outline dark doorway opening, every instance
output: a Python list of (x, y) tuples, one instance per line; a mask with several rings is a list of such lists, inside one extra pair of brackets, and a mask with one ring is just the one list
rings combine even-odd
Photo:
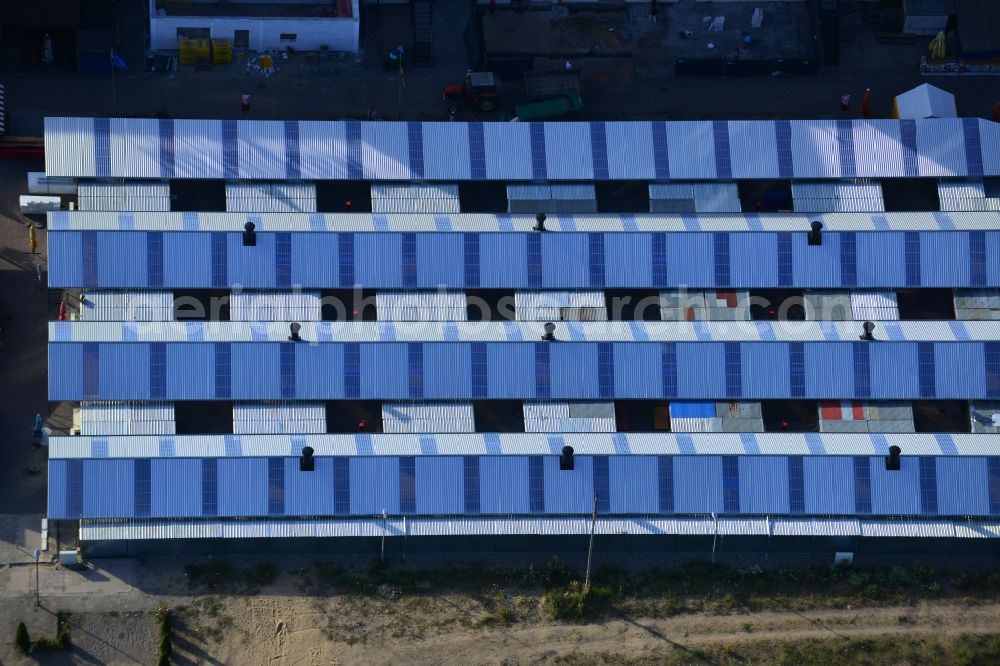
[(636, 289), (628, 290), (612, 289), (605, 291), (605, 302), (609, 320), (642, 321), (660, 321), (662, 302), (659, 290), (646, 290)]
[(175, 402), (174, 411), (177, 435), (208, 434), (232, 434), (234, 430), (233, 411), (233, 401), (185, 401)]
[[(224, 180), (218, 179), (172, 179), (170, 183), (171, 211), (202, 212), (226, 212), (226, 184)], [(241, 232), (242, 228), (238, 228), (233, 230)]]
[(228, 290), (208, 289), (193, 289), (191, 290), (174, 290), (173, 295), (173, 312), (175, 320), (184, 321), (230, 321), (230, 301), (231, 295)]
[(897, 291), (897, 302), (900, 320), (955, 320), (954, 294), (952, 289), (924, 289), (914, 290), (902, 289)]
[(338, 400), (326, 402), (326, 433), (337, 434), (356, 433), (360, 432), (379, 433), (383, 432), (382, 415), (382, 405), (381, 401), (365, 400)]
[(801, 400), (766, 400), (761, 402), (762, 415), (765, 432), (819, 432), (819, 409), (817, 401)]
[(647, 400), (619, 400), (614, 402), (616, 425), (617, 432), (670, 432), (670, 424), (669, 403), (665, 401)]
[(761, 289), (749, 291), (751, 320), (796, 321), (804, 321), (806, 317), (804, 305), (804, 290)]
[(650, 210), (649, 183), (645, 181), (604, 181), (595, 183), (595, 190), (598, 212), (621, 213), (648, 213)]
[(739, 180), (737, 184), (742, 212), (762, 212), (791, 211), (793, 207), (791, 185), (791, 180)]
[(515, 292), (510, 290), (494, 289), (486, 289), (484, 290), (469, 290), (465, 292), (466, 297), (467, 321), (515, 321)]
[(940, 204), (937, 179), (931, 178), (888, 178), (881, 181), (884, 209), (889, 212), (917, 212), (940, 211)]
[(376, 291), (367, 289), (330, 289), (321, 291), (321, 321), (377, 321)]
[(476, 432), (525, 432), (525, 426), (523, 402), (518, 400), (490, 400), (488, 401), (474, 401), (473, 405), (475, 426)]
[(913, 401), (914, 428), (917, 433), (966, 433), (971, 432), (971, 419), (968, 401), (938, 400), (931, 401)]
[(459, 183), (459, 190), (460, 210), (464, 213), (504, 213), (508, 212), (507, 186), (505, 182), (497, 181), (471, 181)]
[(362, 212), (371, 212), (371, 181), (341, 181), (323, 180), (316, 182), (316, 203), (318, 212), (327, 213)]

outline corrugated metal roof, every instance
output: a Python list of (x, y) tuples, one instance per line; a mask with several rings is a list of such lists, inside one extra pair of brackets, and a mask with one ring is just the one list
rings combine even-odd
[(421, 213), (456, 214), (461, 211), (458, 185), (450, 184), (417, 184), (373, 183), (371, 187), (371, 205), (373, 213)]
[[(729, 321), (682, 322), (587, 321), (583, 322), (555, 322), (555, 338), (563, 343), (590, 342), (828, 342), (857, 340), (863, 331), (858, 321), (815, 322)], [(303, 321), (300, 334), (304, 342), (320, 344), (354, 342), (495, 342), (540, 341), (545, 332), (543, 322), (515, 321), (452, 322), (430, 321), (418, 325), (396, 326), (389, 322), (331, 322)], [(49, 340), (54, 343), (87, 342), (286, 342), (290, 333), (287, 322), (104, 322), (78, 321), (74, 322), (49, 322)], [(1000, 321), (964, 321), (957, 327), (949, 321), (900, 321), (889, 326), (876, 322), (873, 336), (883, 345), (904, 342), (988, 342), (1000, 339)]]
[(899, 315), (897, 296), (895, 291), (883, 290), (885, 291), (852, 291), (850, 295), (853, 319), (857, 321), (899, 321)]
[[(226, 210), (230, 212), (249, 213), (261, 212), (276, 213), (287, 213), (298, 212), (313, 213), (317, 211), (316, 198), (316, 185), (311, 183), (226, 183)], [(128, 210), (126, 207), (118, 210)]]
[[(924, 230), (949, 232), (977, 230), (996, 230), (1000, 225), (1000, 211), (954, 212), (943, 218), (930, 212), (842, 213), (805, 214), (797, 213), (740, 214), (738, 209), (724, 214), (701, 213), (688, 215), (653, 214), (576, 214), (568, 216), (550, 215), (545, 222), (547, 231), (579, 232), (648, 233), (652, 231), (674, 233), (777, 231), (809, 232), (811, 221), (820, 220), (828, 232), (847, 231), (872, 232)], [(473, 232), (486, 233), (531, 232), (536, 224), (535, 214), (475, 214), (385, 213), (376, 215), (367, 213), (282, 213), (263, 213), (253, 218), (258, 232), (292, 232), (439, 233), (444, 222), (451, 232)], [(216, 231), (241, 232), (248, 219), (245, 213), (229, 213), (133, 212), (126, 218), (115, 212), (89, 211), (61, 211), (47, 213), (49, 233), (74, 230), (117, 231), (123, 230), (193, 232)]]
[[(475, 421), (472, 403), (455, 403), (385, 402), (382, 406), (382, 423), (384, 433), (475, 433)], [(434, 448), (426, 452), (433, 453), (436, 449), (436, 441)]]
[(233, 404), (233, 434), (264, 434), (283, 433), (298, 434), (326, 432), (326, 408), (324, 403), (293, 402), (255, 403), (237, 402)]
[(173, 435), (176, 431), (174, 403), (82, 403), (80, 409), (80, 435), (87, 436), (130, 435)]
[(831, 213), (862, 212), (883, 212), (885, 208), (880, 183), (824, 183), (792, 182), (791, 187), (794, 210), (798, 212), (826, 212)]
[[(80, 541), (153, 540), (223, 538), (293, 538), (402, 536), (549, 535), (581, 535), (590, 533), (590, 520), (578, 518), (523, 517), (515, 518), (470, 517), (434, 518), (393, 516), (384, 521), (379, 518), (348, 518), (336, 520), (226, 521), (222, 520), (182, 521), (135, 520), (129, 521), (83, 521), (80, 530)], [(884, 521), (849, 519), (802, 519), (775, 517), (758, 517), (732, 524), (725, 520), (719, 520), (719, 534), (766, 534), (769, 527), (773, 536), (859, 536), (864, 532), (875, 532)], [(648, 516), (597, 519), (594, 532), (601, 535), (711, 535), (715, 533), (715, 523), (707, 518)], [(997, 538), (1000, 534), (1000, 524), (989, 522), (933, 521), (909, 521), (895, 525), (893, 537), (919, 537), (930, 531), (962, 538)], [(736, 527), (740, 532), (725, 531)]]
[[(714, 180), (724, 173), (740, 178), (780, 178), (777, 122), (791, 125), (792, 178), (891, 177), (908, 176), (901, 123), (915, 125), (916, 176), (968, 176), (962, 119), (927, 119), (915, 121), (821, 120), (704, 122), (700, 121), (603, 123), (607, 149), (607, 176), (593, 167), (599, 158), (591, 151), (593, 127), (587, 123), (540, 123), (547, 178), (554, 180), (631, 179), (662, 180), (654, 150), (665, 150), (671, 179)], [(284, 121), (256, 121), (112, 119), (109, 126), (110, 155), (96, 155), (95, 138), (101, 118), (45, 118), (46, 170), (49, 176), (161, 178), (163, 143), (172, 137), (176, 177), (224, 178), (223, 155), (232, 155), (234, 177), (283, 180), (287, 177)], [(531, 123), (416, 123), (422, 135), (422, 163), (417, 171), (442, 180), (533, 180)], [(298, 129), (301, 177), (408, 180), (415, 175), (410, 163), (407, 122), (360, 123), (360, 136), (345, 131), (350, 122), (291, 122)], [(986, 176), (999, 175), (995, 158), (997, 137), (987, 121), (976, 118)], [(655, 147), (653, 125), (665, 127), (666, 147)], [(485, 168), (470, 169), (473, 154), (485, 156)], [(344, 165), (357, 158), (360, 175)], [(236, 129), (231, 134), (222, 130), (224, 121)], [(853, 155), (849, 163), (841, 164), (842, 155)], [(627, 145), (628, 161), (621, 151)]]
[(170, 187), (168, 182), (128, 182), (122, 183), (84, 182), (78, 184), (78, 206), (80, 211), (142, 211), (167, 212), (171, 210)]
[(234, 291), (230, 296), (230, 320), (236, 322), (295, 322), (318, 321), (322, 320), (321, 311), (322, 299), (319, 291), (304, 292), (284, 292)]
[(467, 317), (466, 298), (464, 292), (402, 292), (380, 291), (375, 294), (377, 315), (379, 320), (386, 321), (435, 322), (449, 321), (465, 321)]
[(1000, 211), (1000, 197), (987, 197), (983, 181), (956, 181), (941, 180), (938, 185), (938, 194), (941, 211)]
[[(547, 433), (369, 434), (359, 435), (310, 434), (299, 437), (295, 434), (253, 434), (240, 437), (240, 455), (250, 457), (297, 455), (304, 444), (313, 447), (316, 456), (524, 455), (552, 455), (566, 443), (581, 455), (747, 455), (747, 441), (737, 433), (566, 433), (555, 452)], [(760, 456), (800, 455), (813, 457), (864, 456), (884, 455), (886, 446), (899, 445), (905, 456), (1000, 456), (1000, 434), (949, 434), (955, 448), (944, 446), (933, 433), (810, 433), (755, 433), (753, 437)], [(111, 458), (155, 458), (165, 455), (159, 437), (127, 436), (93, 438), (52, 436), (49, 440), (49, 459), (90, 458), (94, 440), (102, 442)], [(171, 438), (170, 457), (232, 457), (233, 450), (226, 435), (184, 435)]]

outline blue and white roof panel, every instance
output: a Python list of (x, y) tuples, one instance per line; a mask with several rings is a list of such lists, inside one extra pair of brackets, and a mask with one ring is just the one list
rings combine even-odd
[[(444, 227), (456, 233), (530, 232), (536, 223), (535, 216), (485, 213), (435, 214), (406, 213), (292, 213), (166, 212), (54, 211), (48, 213), (47, 227), (50, 232), (67, 231), (241, 231), (246, 221), (253, 221), (258, 232), (439, 232)], [(548, 215), (545, 228), (551, 232), (670, 233), (784, 231), (806, 233), (811, 221), (821, 221), (828, 232), (925, 231), (1000, 231), (1000, 212), (996, 211), (939, 213), (925, 212), (775, 214), (735, 213), (684, 215), (644, 214), (598, 214)]]
[[(655, 455), (866, 456), (887, 455), (889, 446), (898, 445), (906, 456), (944, 456), (965, 459), (986, 456), (1000, 456), (1000, 435), (995, 434), (765, 433), (676, 433), (474, 433), (449, 434), (361, 434), (153, 435), (49, 437), (49, 459), (128, 458), (189, 458), (260, 457), (299, 455), (303, 446), (312, 446), (317, 457), (338, 456), (510, 456), (558, 454), (563, 445), (570, 445), (580, 455), (609, 455), (642, 456)], [(954, 462), (956, 481), (967, 470), (964, 463)]]
[[(555, 338), (565, 344), (604, 342), (764, 342), (787, 343), (857, 342), (861, 331), (861, 323), (852, 321), (808, 321), (786, 322), (758, 321), (621, 321), (563, 322), (555, 322)], [(126, 322), (69, 321), (49, 323), (49, 341), (63, 343), (170, 342), (287, 342), (290, 322), (182, 321), (132, 321)], [(300, 334), (305, 343), (396, 342), (483, 342), (540, 341), (545, 323), (539, 321), (433, 322), (370, 322), (342, 321), (338, 322), (301, 322)], [(880, 345), (921, 342), (933, 343), (992, 342), (1000, 339), (1000, 321), (876, 321), (873, 334)]]
[(443, 123), (175, 120), (77, 118), (45, 118), (46, 170), (48, 176), (164, 178), (255, 178), (284, 180), (293, 172), (310, 179), (404, 180), (434, 178), (445, 180), (668, 180), (708, 180), (738, 178), (806, 178), (999, 176), (997, 131), (981, 119), (623, 122), (567, 123)]

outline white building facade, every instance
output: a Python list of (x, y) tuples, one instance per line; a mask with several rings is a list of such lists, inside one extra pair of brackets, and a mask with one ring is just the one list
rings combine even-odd
[(268, 3), (231, 0), (224, 4), (196, 0), (186, 3), (173, 3), (162, 0), (149, 0), (150, 28), (150, 46), (152, 50), (177, 50), (179, 39), (231, 39), (235, 49), (255, 51), (290, 48), (299, 51), (317, 51), (325, 48), (331, 51), (357, 52), (359, 39), (359, 0), (317, 0), (273, 1)]

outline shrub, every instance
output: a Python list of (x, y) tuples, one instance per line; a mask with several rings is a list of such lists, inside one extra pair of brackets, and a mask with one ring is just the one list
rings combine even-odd
[(29, 635), (26, 627), (23, 622), (19, 622), (16, 630), (15, 641), (15, 645), (21, 654), (27, 654), (30, 650), (31, 645)]
[(246, 572), (246, 578), (247, 584), (253, 587), (262, 587), (272, 585), (278, 577), (279, 572), (276, 566), (272, 563), (268, 562), (258, 564)]
[(172, 652), (171, 637), (170, 612), (166, 606), (161, 600), (154, 611), (154, 615), (158, 623), (158, 631), (160, 638), (158, 649), (157, 664), (169, 664), (169, 656)]
[(565, 586), (575, 579), (575, 574), (556, 556), (554, 556), (537, 569), (537, 582), (547, 589), (557, 588)]
[(579, 620), (584, 618), (592, 611), (591, 598), (591, 592), (583, 587), (578, 581), (572, 581), (567, 589), (561, 590), (551, 590), (545, 593), (544, 604), (550, 616), (557, 620)]

